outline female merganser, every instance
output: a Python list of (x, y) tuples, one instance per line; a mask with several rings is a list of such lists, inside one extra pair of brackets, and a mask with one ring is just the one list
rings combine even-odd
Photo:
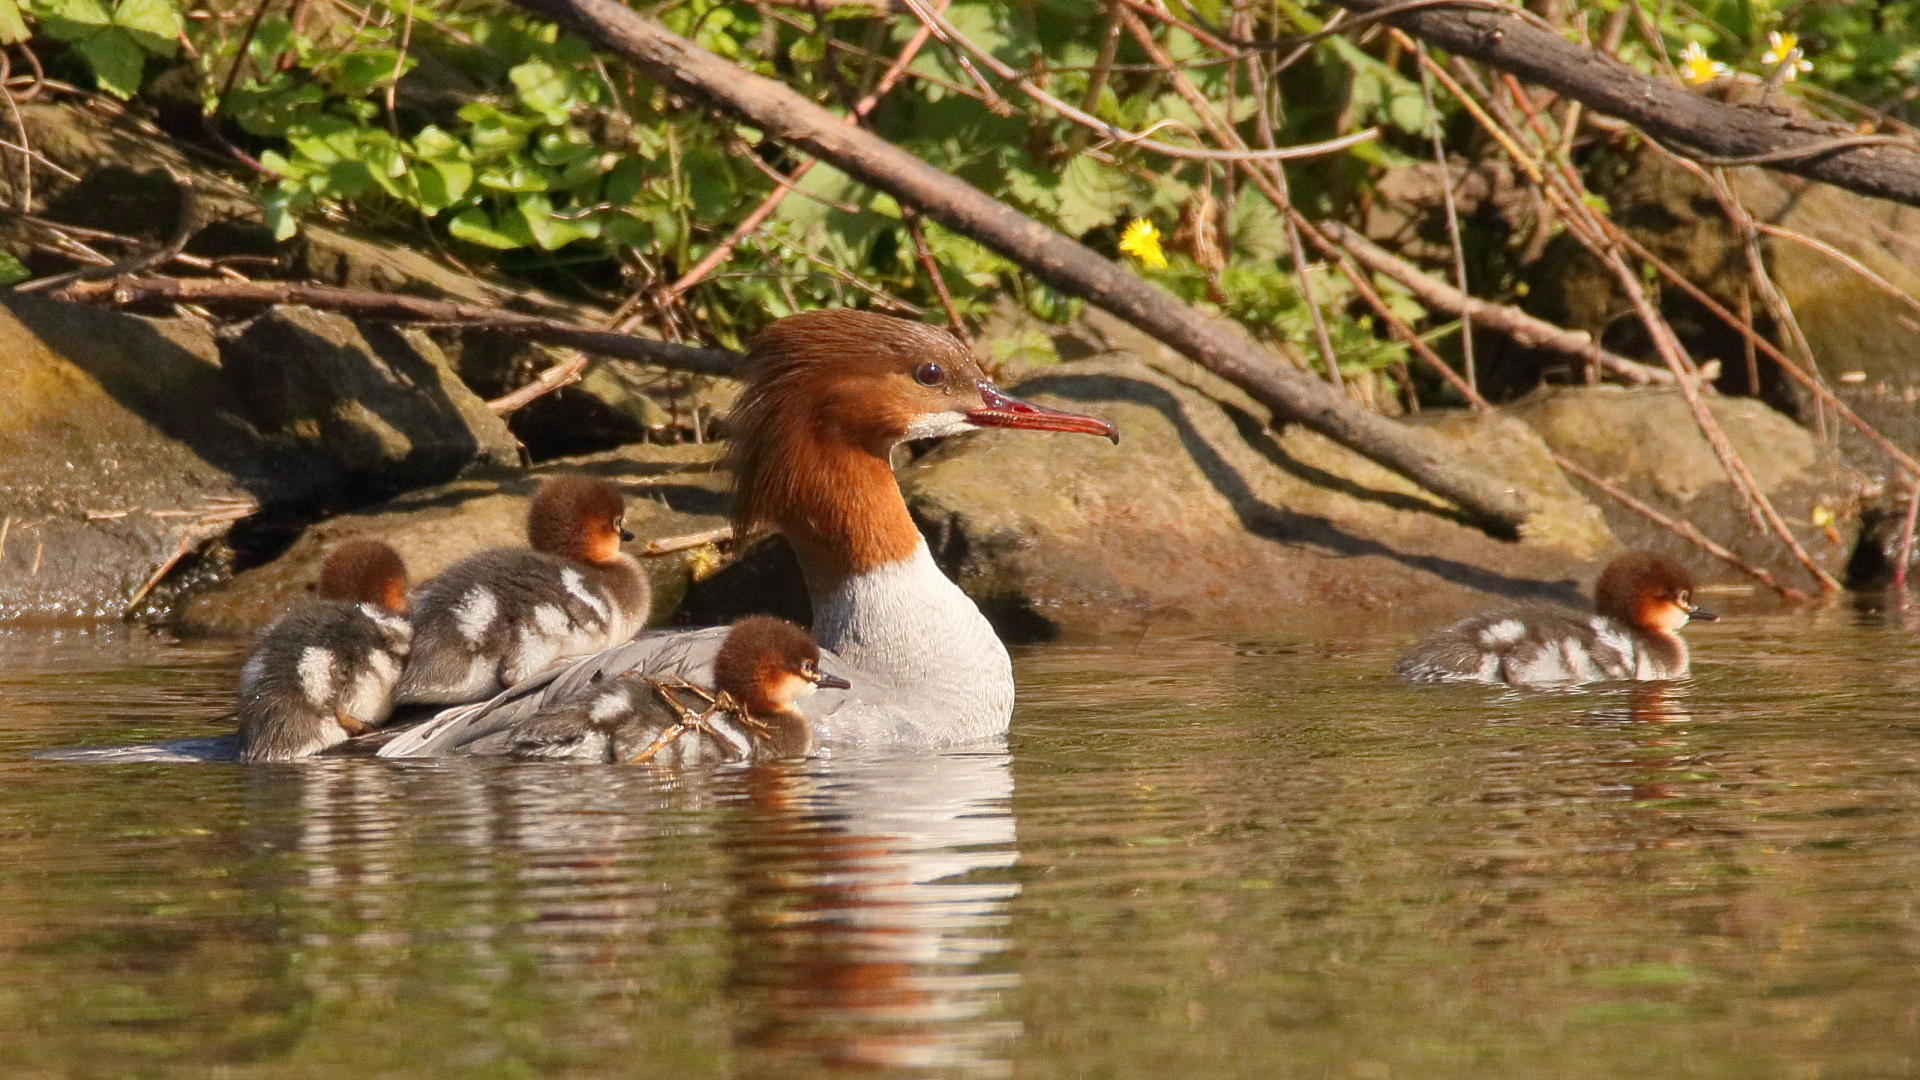
[(1419, 682), (1471, 681), (1520, 685), (1560, 685), (1607, 680), (1654, 680), (1680, 678), (1689, 672), (1690, 650), (1677, 632), (1692, 619), (1711, 621), (1718, 617), (1692, 604), (1693, 584), (1686, 570), (1660, 557), (1646, 552), (1630, 552), (1613, 559), (1596, 582), (1594, 616), (1547, 606), (1517, 607), (1478, 614), (1451, 625), (1405, 653), (1394, 666), (1396, 676)]
[[(951, 746), (1001, 737), (1012, 712), (1014, 687), (1008, 654), (980, 610), (936, 566), (901, 497), (889, 463), (890, 450), (901, 441), (996, 427), (1118, 435), (1104, 420), (1032, 406), (1006, 395), (988, 381), (975, 360), (952, 336), (932, 326), (851, 310), (821, 310), (780, 319), (753, 339), (747, 360), (748, 385), (730, 419), (735, 531), (743, 538), (777, 530), (796, 551), (812, 599), (814, 627), (827, 669), (852, 681), (852, 691), (821, 690), (802, 703), (823, 746)], [(454, 754), (598, 680), (631, 671), (712, 686), (712, 664), (727, 629), (651, 633), (561, 671), (530, 680), (484, 704), (444, 713), (380, 748), (382, 757)]]
[(685, 682), (660, 680), (632, 672), (604, 680), (548, 706), (489, 741), (495, 745), (473, 747), (473, 753), (499, 752), (513, 757), (680, 766), (738, 761), (804, 757), (813, 750), (812, 723), (794, 704), (818, 688), (848, 689), (848, 681), (819, 670), (820, 649), (808, 632), (784, 620), (754, 615), (734, 622), (714, 659), (712, 694)]
[(623, 527), (624, 505), (620, 490), (607, 480), (567, 475), (545, 481), (530, 503), (527, 531), (531, 550), (495, 549), (462, 560), (421, 586), (412, 620), (416, 636), (412, 658), (394, 695), (397, 703), (456, 704), (485, 699), (561, 660), (591, 655), (627, 640), (644, 624), (650, 601), (650, 586), (637, 561), (620, 550), (621, 541), (633, 538)]
[(281, 761), (310, 756), (381, 725), (391, 711), (391, 694), (408, 654), (412, 631), (405, 617), (407, 576), (401, 557), (384, 542), (352, 539), (337, 546), (323, 563), (316, 598), (270, 625), (242, 667), (239, 691), (237, 757), (243, 761)]

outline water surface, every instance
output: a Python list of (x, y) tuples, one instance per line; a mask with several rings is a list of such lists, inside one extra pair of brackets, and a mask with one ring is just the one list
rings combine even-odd
[(673, 778), (617, 767), (463, 762), (104, 766), (27, 761), (39, 747), (214, 732), (240, 659), (235, 644), (178, 643), (130, 629), (0, 630), (0, 1077), (301, 1077), (742, 1076), (1835, 1078), (1920, 1076), (1920, 630), (1836, 609), (1811, 615), (1750, 615), (1695, 631), (1698, 677), (1685, 683), (1555, 694), (1401, 687), (1382, 676), (1399, 642), (1149, 640), (1029, 649), (1016, 658), (1023, 694), (1009, 753), (889, 759)]

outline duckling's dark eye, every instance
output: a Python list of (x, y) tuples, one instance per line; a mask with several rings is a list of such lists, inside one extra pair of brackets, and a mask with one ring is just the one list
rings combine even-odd
[(944, 380), (944, 372), (941, 366), (936, 363), (929, 362), (921, 364), (915, 371), (913, 377), (919, 384), (930, 388), (941, 385)]

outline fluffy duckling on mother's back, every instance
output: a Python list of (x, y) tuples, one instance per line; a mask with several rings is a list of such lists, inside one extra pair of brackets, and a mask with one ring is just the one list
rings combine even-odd
[(408, 654), (412, 631), (405, 617), (407, 576), (401, 557), (384, 542), (352, 539), (337, 546), (323, 563), (316, 599), (307, 602), (268, 627), (242, 667), (237, 714), (240, 720), (237, 755), (243, 761), (280, 761), (310, 756), (382, 724), (391, 712), (391, 693)]
[(700, 726), (676, 732), (686, 721), (682, 707), (698, 715), (708, 703), (705, 695), (632, 672), (593, 684), (525, 719), (496, 741), (495, 752), (523, 758), (616, 762), (645, 762), (667, 766), (806, 756), (814, 746), (812, 724), (795, 703), (818, 688), (848, 689), (847, 680), (820, 671), (820, 648), (810, 634), (791, 623), (766, 616), (752, 616), (734, 622), (714, 659), (712, 712)]
[(1594, 614), (1542, 605), (1498, 609), (1469, 617), (1443, 629), (1400, 656), (1393, 670), (1400, 678), (1420, 682), (1469, 681), (1518, 685), (1564, 685), (1607, 680), (1655, 680), (1685, 677), (1690, 667), (1689, 648), (1677, 632), (1692, 619), (1711, 621), (1717, 617), (1693, 605), (1693, 583), (1685, 569), (1647, 552), (1629, 552), (1614, 559), (1597, 579)]
[(590, 655), (628, 640), (645, 622), (651, 597), (648, 581), (637, 561), (620, 550), (621, 541), (633, 538), (624, 528), (624, 502), (618, 487), (603, 479), (564, 475), (544, 482), (530, 504), (527, 530), (531, 549), (494, 549), (464, 559), (424, 584), (416, 600), (414, 656), (394, 696), (401, 703), (457, 704), (482, 700), (560, 660)]

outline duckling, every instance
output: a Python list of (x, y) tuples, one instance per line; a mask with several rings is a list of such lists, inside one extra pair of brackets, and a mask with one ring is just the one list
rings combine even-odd
[(1647, 552), (1628, 552), (1611, 561), (1595, 584), (1595, 615), (1541, 605), (1502, 609), (1475, 615), (1449, 626), (1403, 654), (1393, 668), (1397, 677), (1416, 682), (1472, 681), (1518, 685), (1563, 685), (1606, 680), (1659, 680), (1685, 677), (1690, 667), (1689, 647), (1677, 632), (1691, 620), (1713, 621), (1718, 617), (1692, 604), (1693, 583), (1685, 569)]
[(644, 623), (651, 599), (647, 578), (637, 561), (620, 550), (620, 543), (633, 537), (623, 528), (624, 504), (619, 488), (606, 480), (565, 475), (545, 481), (530, 504), (527, 529), (531, 550), (493, 549), (464, 559), (427, 582), (418, 593), (413, 621), (416, 637), (413, 657), (394, 696), (401, 703), (457, 704), (483, 700), (559, 660), (592, 654), (628, 640)]
[[(820, 671), (820, 648), (809, 633), (782, 619), (753, 615), (732, 624), (714, 659), (712, 697), (686, 684), (628, 673), (586, 686), (558, 704), (548, 706), (506, 732), (496, 752), (522, 758), (651, 763), (666, 766), (807, 756), (814, 746), (812, 722), (796, 707), (796, 701), (820, 688), (848, 689), (848, 680)], [(687, 716), (708, 713), (701, 724), (687, 724)]]
[(412, 629), (405, 617), (407, 576), (402, 558), (387, 544), (372, 540), (349, 540), (337, 546), (322, 564), (317, 599), (305, 603), (267, 628), (242, 668), (239, 690), (237, 759), (244, 761), (283, 761), (310, 756), (381, 725), (391, 712), (391, 694), (409, 651)]

